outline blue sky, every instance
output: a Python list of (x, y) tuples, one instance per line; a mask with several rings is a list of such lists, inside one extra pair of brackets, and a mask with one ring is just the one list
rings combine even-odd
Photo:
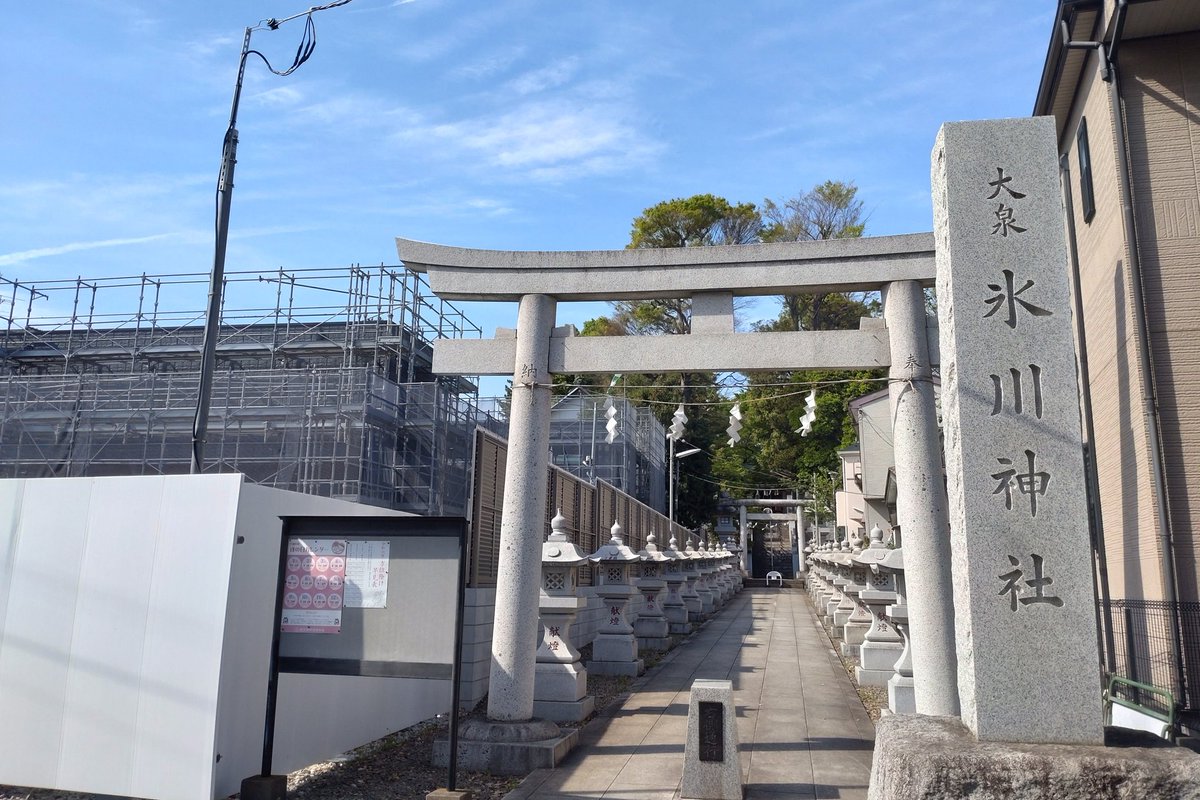
[[(239, 120), (240, 142), (227, 269), (273, 269), (398, 262), (394, 236), (472, 247), (511, 249), (617, 249), (627, 244), (632, 218), (658, 201), (707, 191), (737, 201), (785, 200), (829, 178), (856, 182), (869, 213), (868, 236), (930, 229), (929, 153), (941, 122), (1027, 115), (1033, 104), (1057, 4), (1051, 0), (849, 0), (835, 3), (810, 0), (572, 0), (358, 0), (315, 15), (318, 45), (310, 61), (288, 78), (275, 77), (256, 58), (249, 61)], [(268, 17), (284, 18), (309, 6), (280, 0), (64, 0), (10, 5), (0, 35), (0, 274), (23, 281), (210, 269), (214, 186), (244, 28)], [(280, 68), (289, 64), (304, 27), (299, 20), (253, 34), (252, 44)], [(514, 323), (515, 306), (470, 309), (485, 330)], [(580, 323), (598, 309), (564, 307), (559, 321)]]

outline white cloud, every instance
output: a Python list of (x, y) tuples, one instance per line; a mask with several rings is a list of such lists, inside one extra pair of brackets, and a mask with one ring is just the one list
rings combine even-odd
[(247, 98), (260, 106), (277, 109), (294, 107), (303, 101), (305, 96), (303, 92), (291, 85), (283, 85), (257, 93)]
[(475, 60), (455, 68), (449, 73), (450, 77), (470, 80), (482, 80), (506, 71), (515, 63), (523, 58), (527, 52), (527, 48), (523, 44), (502, 49), (484, 58)]
[(517, 95), (528, 95), (558, 87), (566, 83), (578, 72), (580, 64), (577, 57), (572, 56), (539, 69), (527, 72), (510, 81), (508, 85)]
[(169, 232), (138, 237), (120, 238), (92, 241), (75, 242), (5, 254), (0, 254), (0, 266), (7, 266), (21, 263), (40, 258), (56, 256), (74, 252), (110, 247), (140, 244), (180, 237), (182, 234), (175, 232)]
[(622, 118), (626, 116), (621, 107), (613, 105), (577, 105), (567, 101), (529, 103), (506, 113), (435, 125), (416, 126), (397, 131), (394, 141), (411, 144), (454, 159), (464, 152), (476, 154), (484, 167), (501, 168), (521, 177), (550, 181), (560, 181), (585, 175), (619, 172), (645, 162), (661, 149), (660, 145), (647, 139)]

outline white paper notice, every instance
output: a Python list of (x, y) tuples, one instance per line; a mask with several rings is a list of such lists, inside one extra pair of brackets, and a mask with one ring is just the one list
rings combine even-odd
[(390, 543), (386, 541), (352, 540), (347, 542), (346, 576), (345, 581), (344, 603), (345, 607), (366, 608), (386, 608)]

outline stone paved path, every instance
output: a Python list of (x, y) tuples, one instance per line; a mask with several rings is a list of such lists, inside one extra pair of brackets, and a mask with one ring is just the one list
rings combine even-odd
[(689, 689), (696, 677), (733, 680), (746, 800), (797, 798), (866, 798), (875, 730), (801, 589), (746, 589), (700, 630), (663, 660), (659, 667), (640, 680), (621, 707), (612, 707), (581, 731), (580, 744), (557, 769), (535, 771), (505, 799), (602, 798), (626, 800), (671, 800), (677, 796), (682, 773)]

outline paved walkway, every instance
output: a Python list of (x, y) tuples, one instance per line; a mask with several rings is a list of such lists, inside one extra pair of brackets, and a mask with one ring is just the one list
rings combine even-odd
[(681, 779), (690, 685), (697, 677), (733, 680), (746, 800), (797, 798), (866, 798), (874, 729), (847, 675), (813, 613), (807, 595), (800, 589), (746, 589), (702, 628), (635, 684), (632, 693), (619, 708), (611, 707), (581, 731), (580, 744), (557, 769), (532, 772), (506, 799), (603, 798), (626, 800), (670, 800), (677, 796)]

